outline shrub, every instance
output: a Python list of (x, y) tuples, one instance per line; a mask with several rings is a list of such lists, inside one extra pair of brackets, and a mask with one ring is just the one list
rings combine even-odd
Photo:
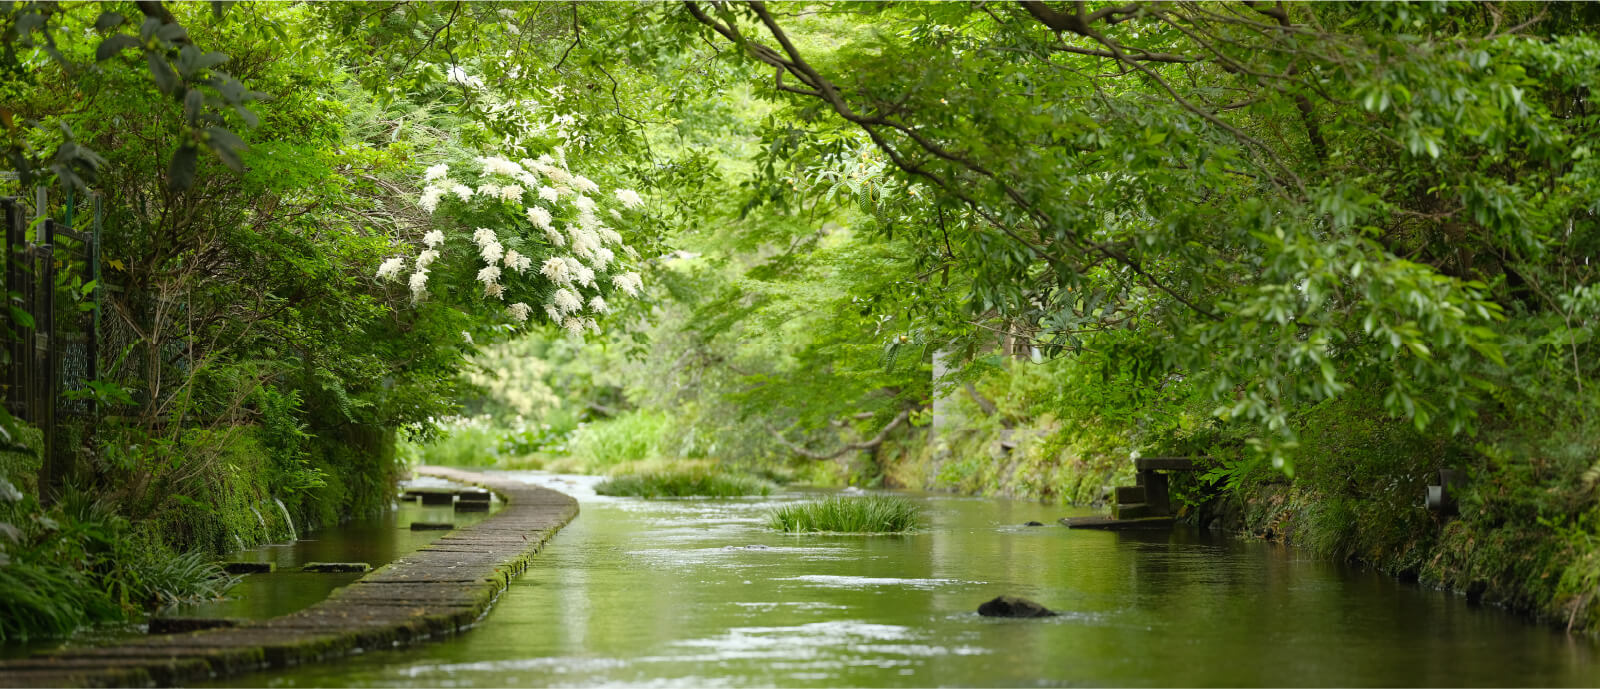
[(819, 501), (781, 507), (768, 514), (768, 523), (771, 528), (789, 533), (901, 533), (919, 528), (923, 523), (922, 508), (903, 498), (887, 496), (868, 496), (857, 498), (834, 497)]
[(580, 428), (575, 432), (567, 449), (571, 456), (583, 463), (589, 470), (602, 470), (627, 462), (651, 459), (658, 453), (659, 442), (669, 424), (669, 418), (662, 412), (629, 411), (610, 419), (589, 424)]
[(732, 497), (758, 495), (765, 496), (772, 492), (772, 484), (750, 476), (723, 474), (711, 469), (699, 467), (677, 467), (655, 471), (649, 471), (613, 477), (597, 485), (594, 490), (601, 495), (653, 498), (660, 497)]

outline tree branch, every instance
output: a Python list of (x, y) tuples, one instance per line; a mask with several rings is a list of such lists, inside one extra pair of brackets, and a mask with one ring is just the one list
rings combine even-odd
[(877, 434), (868, 441), (845, 444), (833, 452), (824, 453), (813, 451), (791, 442), (779, 431), (773, 428), (769, 423), (766, 427), (768, 431), (778, 442), (798, 455), (814, 460), (831, 460), (851, 451), (869, 450), (880, 446), (894, 429), (909, 419), (909, 410), (903, 410)]

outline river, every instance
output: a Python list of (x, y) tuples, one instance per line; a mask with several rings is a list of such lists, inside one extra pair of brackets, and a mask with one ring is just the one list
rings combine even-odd
[[(1500, 610), (1361, 569), (1304, 556), (1291, 548), (1197, 531), (1093, 532), (1055, 526), (1058, 517), (1089, 512), (1001, 499), (909, 494), (928, 509), (929, 528), (909, 536), (795, 536), (768, 531), (761, 518), (774, 505), (817, 495), (795, 491), (761, 499), (648, 501), (595, 496), (590, 478), (510, 471), (516, 477), (567, 492), (581, 500), (582, 514), (555, 537), (476, 628), (453, 639), (406, 649), (375, 651), (340, 661), (230, 679), (235, 686), (797, 686), (1122, 686), (1303, 685), (1594, 686), (1600, 683), (1600, 649), (1591, 638), (1573, 638)], [(1061, 612), (1060, 617), (1024, 620), (980, 618), (977, 604), (1002, 593), (1033, 598)]]

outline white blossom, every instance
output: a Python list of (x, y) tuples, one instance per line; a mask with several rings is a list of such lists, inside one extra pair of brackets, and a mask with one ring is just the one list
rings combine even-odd
[(393, 257), (384, 261), (377, 270), (376, 278), (382, 280), (391, 281), (397, 278), (404, 265), (405, 261), (404, 257)]
[(473, 241), (481, 247), (493, 242), (498, 242), (497, 236), (492, 229), (480, 227), (475, 232), (473, 236)]
[(535, 175), (525, 172), (516, 176), (516, 179), (524, 185), (524, 187), (529, 189), (536, 188), (540, 184), (538, 179)]
[(518, 302), (511, 305), (507, 308), (507, 312), (510, 318), (519, 323), (525, 322), (530, 315), (531, 309), (526, 303)]
[(425, 181), (431, 181), (444, 178), (448, 173), (448, 166), (443, 163), (426, 168), (424, 177)]
[(491, 282), (484, 285), (484, 296), (503, 299), (504, 291), (504, 287), (501, 283), (495, 282)]
[(473, 76), (467, 74), (465, 70), (458, 66), (453, 65), (447, 69), (447, 81), (452, 83), (475, 88), (483, 87), (483, 82), (480, 78)]
[(571, 272), (568, 268), (567, 263), (561, 258), (552, 257), (544, 262), (541, 267), (541, 274), (553, 282), (560, 284), (569, 284), (571, 280)]
[(423, 243), (431, 249), (436, 248), (444, 242), (444, 235), (442, 231), (438, 230), (433, 230), (426, 233), (422, 239)]
[(569, 316), (562, 322), (562, 326), (566, 331), (572, 335), (582, 337), (585, 333), (588, 325), (585, 319), (579, 318), (575, 316)]
[(480, 246), (480, 256), (485, 263), (491, 265), (501, 260), (503, 253), (503, 246), (497, 241)]
[(500, 267), (491, 265), (480, 269), (477, 275), (477, 280), (486, 284), (497, 282), (501, 275)]
[(573, 201), (574, 206), (584, 213), (592, 213), (596, 206), (595, 201), (586, 195), (579, 194)]
[(614, 230), (606, 227), (602, 227), (598, 229), (598, 234), (605, 243), (615, 245), (621, 245), (623, 241), (621, 235)]
[(592, 259), (596, 249), (601, 248), (598, 235), (581, 227), (569, 227), (568, 231), (571, 237), (571, 249), (573, 253), (581, 258)]
[(561, 319), (561, 314), (552, 304), (546, 304), (544, 308), (547, 315), (550, 321), (559, 323)]
[(571, 290), (564, 288), (559, 288), (554, 292), (551, 304), (562, 314), (574, 312), (581, 310), (583, 304), (580, 297)]
[(629, 189), (618, 189), (614, 192), (617, 200), (627, 208), (632, 209), (642, 206), (644, 202), (642, 198), (636, 191)]
[(565, 237), (557, 230), (552, 226), (546, 226), (544, 230), (545, 235), (554, 246), (564, 246), (566, 242)]
[(475, 192), (478, 196), (494, 198), (500, 195), (500, 187), (492, 184), (485, 184), (478, 187)]
[(574, 175), (572, 178), (572, 186), (582, 192), (590, 194), (597, 193), (600, 189), (598, 184), (581, 175)]
[(596, 231), (604, 226), (602, 222), (591, 212), (581, 212), (577, 219), (577, 224), (581, 227), (587, 230)]
[(453, 194), (463, 201), (469, 200), (473, 194), (472, 188), (464, 184), (458, 183), (452, 183), (449, 189), (449, 193)]
[(527, 218), (537, 227), (547, 230), (551, 228), (552, 217), (549, 211), (539, 206), (532, 206), (527, 209)]
[(553, 203), (559, 201), (559, 194), (556, 189), (548, 186), (540, 186), (537, 190), (538, 196), (545, 201)]
[(595, 284), (594, 280), (595, 274), (593, 270), (587, 266), (585, 266), (580, 263), (575, 271), (573, 271), (573, 281), (583, 286), (593, 288)]
[(539, 156), (536, 160), (539, 164), (547, 166), (552, 164), (556, 161), (552, 156), (547, 153)]
[(505, 185), (500, 188), (499, 193), (499, 197), (502, 201), (513, 202), (520, 202), (524, 191), (523, 187), (516, 185)]
[(440, 255), (438, 251), (433, 249), (426, 249), (417, 256), (415, 263), (416, 268), (420, 271), (429, 267)]
[(419, 300), (425, 291), (428, 278), (428, 274), (425, 270), (419, 269), (411, 275), (408, 282), (412, 297), (413, 303)]
[(592, 311), (603, 314), (608, 313), (609, 309), (607, 304), (602, 296), (596, 295), (589, 300), (589, 307)]
[(603, 247), (599, 247), (593, 250), (593, 265), (595, 269), (603, 271), (615, 258), (614, 253), (609, 249)]
[(617, 209), (613, 208), (608, 211), (613, 218), (618, 220), (622, 219), (622, 215)]
[(642, 287), (642, 280), (638, 273), (634, 272), (630, 272), (612, 277), (612, 282), (615, 287), (631, 296), (637, 297)]
[(510, 250), (504, 256), (503, 263), (506, 267), (515, 270), (520, 274), (524, 274), (531, 265), (531, 259), (521, 254), (515, 250)]
[(418, 205), (430, 214), (434, 212), (446, 192), (445, 188), (430, 185), (426, 187), (418, 201)]
[(525, 172), (519, 164), (499, 156), (491, 156), (480, 159), (485, 174), (495, 174), (514, 178)]
[(569, 185), (575, 180), (571, 173), (559, 167), (548, 166), (540, 171), (559, 186), (564, 186)]
[(515, 24), (508, 23), (505, 26), (506, 31), (512, 35), (516, 36), (520, 35), (521, 31), (519, 27)]

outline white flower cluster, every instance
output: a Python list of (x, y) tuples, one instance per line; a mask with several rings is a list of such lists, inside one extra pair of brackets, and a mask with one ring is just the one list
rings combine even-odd
[[(610, 288), (634, 298), (642, 294), (642, 279), (637, 272), (610, 272), (622, 267), (618, 253), (634, 259), (638, 253), (624, 244), (622, 235), (600, 220), (602, 194), (599, 184), (566, 168), (565, 153), (558, 147), (554, 154), (516, 161), (498, 155), (479, 158), (480, 172), (476, 188), (450, 178), (450, 169), (445, 163), (427, 167), (423, 175), (425, 186), (417, 204), (429, 214), (435, 213), (443, 202), (452, 197), (463, 203), (479, 201), (492, 205), (478, 207), (480, 211), (506, 204), (522, 205), (525, 217), (538, 232), (524, 237), (514, 229), (508, 230), (512, 245), (542, 239), (551, 251), (541, 260), (502, 245), (501, 232), (479, 226), (471, 237), (481, 264), (476, 274), (485, 298), (506, 299), (506, 278), (534, 273), (554, 287), (543, 308), (550, 320), (575, 335), (601, 331), (594, 316), (609, 313), (611, 308), (600, 288), (607, 277)], [(441, 257), (446, 238), (442, 230), (430, 230), (421, 239), (426, 248), (416, 256), (409, 284), (414, 302), (426, 294), (429, 267)], [(637, 210), (646, 202), (634, 189), (615, 189), (610, 196), (622, 210)], [(406, 263), (402, 256), (386, 259), (377, 271), (378, 280), (397, 281)], [(506, 307), (506, 316), (517, 324), (526, 322), (534, 310), (527, 303), (517, 302)], [(453, 72), (451, 81), (472, 87), (472, 78)], [(608, 208), (610, 218), (626, 219), (619, 208)], [(557, 226), (558, 213), (564, 218), (562, 227)], [(564, 200), (571, 211), (560, 212)], [(561, 248), (569, 255), (554, 255)], [(526, 194), (537, 198), (529, 204)]]

